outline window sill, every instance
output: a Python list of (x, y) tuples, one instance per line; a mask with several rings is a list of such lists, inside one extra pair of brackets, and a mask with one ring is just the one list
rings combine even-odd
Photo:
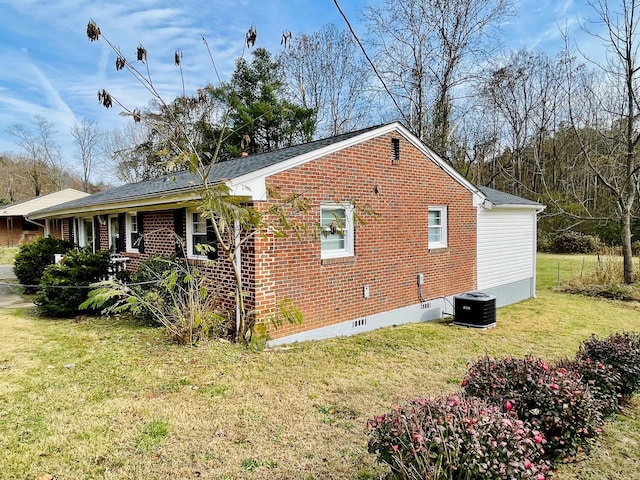
[(433, 248), (429, 248), (428, 251), (430, 253), (438, 254), (439, 253), (448, 253), (449, 251), (449, 247), (435, 247)]
[(321, 265), (329, 265), (340, 264), (355, 263), (355, 256), (345, 256), (347, 257), (342, 257), (326, 258), (321, 260)]

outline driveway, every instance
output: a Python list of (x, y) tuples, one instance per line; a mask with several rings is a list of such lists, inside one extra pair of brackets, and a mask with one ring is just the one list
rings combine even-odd
[(9, 308), (30, 307), (34, 306), (33, 303), (27, 301), (17, 292), (17, 288), (6, 284), (8, 283), (16, 283), (16, 278), (13, 272), (13, 265), (0, 265), (0, 308)]
[(0, 265), (0, 280), (10, 279), (14, 279), (16, 278), (13, 272), (13, 265)]

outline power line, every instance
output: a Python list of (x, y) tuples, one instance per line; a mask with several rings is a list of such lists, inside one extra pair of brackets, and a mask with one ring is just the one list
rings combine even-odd
[(338, 3), (338, 1), (334, 0), (334, 3), (344, 20), (352, 35), (358, 44), (367, 61), (370, 65), (379, 81), (382, 83), (383, 87), (405, 122), (408, 126), (410, 124), (403, 111), (396, 101), (394, 96), (391, 92), (378, 70), (366, 51), (362, 43), (352, 27), (351, 24)]

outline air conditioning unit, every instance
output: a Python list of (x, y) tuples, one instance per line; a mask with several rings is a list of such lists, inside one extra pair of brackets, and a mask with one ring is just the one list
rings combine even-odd
[(468, 292), (460, 295), (454, 296), (454, 325), (478, 328), (488, 328), (496, 325), (496, 297), (482, 292)]

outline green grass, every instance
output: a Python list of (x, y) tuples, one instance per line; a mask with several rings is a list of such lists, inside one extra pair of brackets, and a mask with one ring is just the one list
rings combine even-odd
[[(439, 322), (399, 326), (350, 337), (292, 345), (254, 354), (234, 344), (215, 342), (191, 348), (170, 344), (160, 329), (146, 327), (124, 319), (45, 320), (31, 315), (29, 310), (0, 312), (0, 479), (26, 479), (49, 473), (59, 479), (207, 478), (212, 479), (377, 479), (387, 472), (367, 452), (366, 418), (388, 411), (393, 403), (421, 395), (435, 395), (456, 390), (468, 364), (484, 353), (496, 355), (523, 355), (529, 353), (548, 359), (574, 355), (579, 343), (592, 333), (603, 336), (613, 332), (640, 329), (640, 309), (634, 304), (565, 294), (551, 289), (557, 282), (558, 261), (562, 278), (582, 273), (582, 257), (539, 256), (539, 297), (498, 310), (498, 327), (488, 330), (462, 329)], [(560, 469), (554, 477), (561, 480), (625, 478), (640, 478), (636, 455), (640, 440), (640, 405), (635, 403), (606, 429), (592, 455)]]
[(18, 251), (18, 247), (0, 247), (0, 265), (8, 264), (12, 264), (14, 260), (15, 256)]

